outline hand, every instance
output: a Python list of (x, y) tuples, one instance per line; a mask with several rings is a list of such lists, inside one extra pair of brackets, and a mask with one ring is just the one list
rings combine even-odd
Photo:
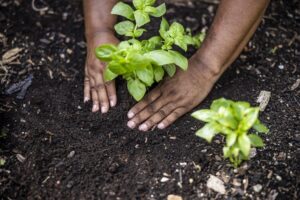
[(202, 63), (195, 56), (189, 60), (189, 67), (187, 71), (178, 70), (173, 78), (168, 78), (153, 90), (140, 102), (135, 105), (128, 113), (128, 117), (130, 120), (127, 125), (131, 128), (138, 127), (140, 131), (147, 131), (158, 125), (159, 130), (167, 127), (180, 117), (191, 110), (204, 100), (204, 98), (208, 95), (217, 79), (220, 77), (221, 72), (215, 72)]
[(95, 53), (95, 48), (102, 44), (118, 44), (118, 40), (112, 32), (106, 31), (108, 32), (100, 32), (92, 37), (87, 37), (87, 55), (85, 67), (84, 90), (84, 102), (89, 101), (92, 97), (93, 104), (92, 108), (92, 112), (96, 112), (101, 109), (101, 113), (107, 113), (110, 107), (114, 107), (117, 103), (117, 99), (115, 85), (115, 81), (105, 82), (104, 79), (103, 74), (106, 66), (96, 58)]

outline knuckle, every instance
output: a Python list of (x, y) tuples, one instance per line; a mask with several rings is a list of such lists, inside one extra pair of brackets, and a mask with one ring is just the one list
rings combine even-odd
[(165, 118), (167, 115), (165, 110), (163, 109), (162, 109), (158, 111), (158, 115), (159, 114), (161, 118)]
[(147, 106), (147, 111), (151, 113), (155, 112), (156, 108), (155, 104), (154, 103), (150, 103), (148, 107)]

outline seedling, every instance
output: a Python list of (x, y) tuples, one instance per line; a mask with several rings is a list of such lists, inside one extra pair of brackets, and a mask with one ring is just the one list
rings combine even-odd
[(225, 158), (229, 158), (229, 160), (233, 163), (234, 167), (238, 167), (240, 163), (244, 160), (248, 160), (250, 152), (252, 146), (255, 147), (263, 147), (264, 145), (263, 140), (256, 134), (247, 134), (252, 127), (256, 132), (265, 133), (269, 131), (267, 127), (260, 122), (258, 118), (259, 114), (259, 107), (251, 107), (248, 102), (236, 102), (222, 98), (221, 99), (215, 100), (210, 107), (210, 109), (205, 109), (197, 111), (192, 114), (193, 117), (206, 123), (206, 125), (202, 128), (196, 132), (196, 135), (206, 140), (210, 143), (215, 135), (220, 134), (224, 135), (226, 138), (226, 144), (223, 148), (223, 153)]
[[(104, 74), (105, 81), (110, 81), (121, 75), (127, 82), (127, 87), (131, 95), (138, 101), (144, 97), (148, 87), (152, 86), (156, 82), (161, 81), (166, 73), (171, 77), (176, 73), (176, 65), (183, 70), (187, 70), (188, 64), (188, 59), (179, 52), (174, 50), (173, 47), (176, 46), (187, 52), (188, 45), (199, 47), (205, 37), (204, 32), (194, 36), (179, 23), (175, 22), (170, 25), (163, 16), (166, 12), (166, 5), (162, 4), (156, 8), (154, 5), (157, 0), (133, 0), (133, 4), (134, 8), (127, 4), (122, 2), (117, 3), (113, 8), (111, 13), (126, 18), (126, 20), (122, 21), (115, 25), (115, 31), (120, 35), (127, 37), (129, 39), (119, 43), (119, 45), (108, 44), (104, 44), (96, 48), (96, 57), (107, 64)], [(151, 17), (162, 17), (159, 32), (159, 36), (154, 36), (145, 40), (138, 40), (146, 30), (142, 27), (151, 21)]]

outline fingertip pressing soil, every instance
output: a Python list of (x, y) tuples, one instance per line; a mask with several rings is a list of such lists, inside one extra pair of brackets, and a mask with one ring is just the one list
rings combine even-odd
[[(170, 194), (176, 194), (188, 199), (299, 199), (300, 167), (300, 87), (293, 89), (292, 87), (300, 77), (300, 55), (299, 42), (300, 10), (298, 1), (272, 1), (262, 23), (253, 38), (237, 61), (224, 74), (205, 101), (194, 109), (207, 108), (213, 100), (222, 97), (231, 99), (248, 101), (253, 105), (257, 105), (256, 100), (261, 90), (271, 91), (271, 99), (266, 109), (259, 118), (271, 129), (270, 135), (262, 135), (267, 147), (257, 150), (253, 158), (237, 169), (232, 168), (228, 161), (222, 158), (223, 137), (216, 137), (211, 145), (193, 134), (204, 125), (187, 115), (178, 120), (168, 129), (161, 131), (155, 130), (145, 133), (127, 128), (127, 112), (135, 102), (129, 95), (123, 81), (117, 79), (118, 105), (107, 114), (91, 113), (91, 104), (83, 104), (83, 69), (85, 57), (84, 27), (81, 3), (77, 1), (36, 1), (36, 7), (48, 7), (48, 11), (42, 12), (33, 11), (30, 1), (0, 1), (0, 33), (5, 36), (6, 42), (0, 37), (0, 55), (15, 47), (24, 48), (16, 62), (3, 65), (8, 71), (7, 77), (3, 78), (1, 67), (1, 91), (33, 74), (34, 78), (24, 100), (16, 100), (15, 96), (1, 95), (1, 127), (8, 135), (0, 139), (1, 148), (0, 157), (7, 161), (0, 169), (0, 199), (165, 199)], [(197, 2), (189, 5), (169, 5), (168, 19), (174, 19), (186, 25), (196, 32), (210, 25), (217, 5)], [(207, 188), (206, 184), (210, 174), (217, 176), (223, 181), (226, 187), (226, 195), (219, 194)], [(155, 27), (159, 24), (154, 21), (153, 28), (146, 36), (156, 34)], [(261, 190), (254, 189), (258, 185), (262, 186)]]

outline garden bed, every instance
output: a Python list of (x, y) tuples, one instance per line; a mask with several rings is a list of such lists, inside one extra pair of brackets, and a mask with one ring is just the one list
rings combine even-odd
[[(266, 109), (261, 115), (261, 120), (270, 128), (270, 134), (263, 137), (267, 147), (258, 149), (251, 160), (234, 170), (227, 160), (222, 160), (222, 138), (218, 136), (211, 145), (194, 135), (195, 131), (202, 127), (203, 123), (195, 120), (188, 114), (177, 121), (168, 129), (160, 131), (156, 129), (146, 133), (127, 128), (127, 112), (135, 103), (121, 80), (117, 80), (119, 103), (107, 114), (91, 113), (91, 104), (83, 104), (83, 70), (86, 52), (84, 38), (84, 28), (81, 3), (76, 1), (46, 1), (47, 5), (36, 2), (37, 7), (48, 7), (47, 11), (37, 12), (32, 9), (31, 1), (0, 1), (0, 55), (14, 48), (22, 49), (15, 60), (1, 65), (1, 74), (7, 70), (6, 77), (2, 76), (1, 93), (13, 83), (21, 81), (32, 73), (34, 77), (24, 100), (17, 100), (14, 95), (1, 95), (1, 128), (8, 136), (1, 138), (1, 158), (7, 162), (0, 168), (0, 199), (119, 199), (165, 199), (170, 194), (175, 194), (187, 199), (215, 198), (294, 199), (298, 199), (300, 195), (300, 87), (296, 85), (300, 78), (300, 40), (299, 36), (300, 20), (299, 1), (272, 1), (263, 22), (254, 37), (236, 62), (224, 74), (205, 101), (194, 109), (207, 108), (213, 100), (223, 96), (230, 99), (249, 101), (254, 106), (261, 90), (271, 91), (271, 99)], [(169, 5), (168, 19), (178, 20), (195, 31), (210, 25), (217, 4), (197, 3), (181, 4)], [(226, 194), (222, 195), (208, 189), (206, 185), (210, 175), (215, 175), (223, 181), (226, 188)], [(154, 23), (154, 29), (159, 24)]]

